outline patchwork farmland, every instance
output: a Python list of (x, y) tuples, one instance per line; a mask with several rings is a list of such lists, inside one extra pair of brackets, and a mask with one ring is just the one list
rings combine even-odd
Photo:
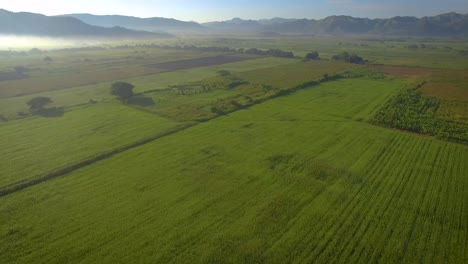
[[(336, 39), (324, 37), (261, 39), (218, 39), (186, 37), (167, 41), (164, 45), (143, 43), (117, 44), (100, 49), (49, 50), (40, 55), (9, 56), (2, 61), (3, 77), (16, 70), (12, 65), (24, 67), (24, 78), (0, 79), (0, 263), (466, 263), (468, 256), (468, 183), (467, 78), (468, 65), (449, 51), (408, 51), (397, 41), (384, 45), (396, 45), (392, 56), (377, 57), (384, 48), (383, 43), (350, 38)], [(330, 59), (345, 48), (364, 56), (369, 63), (360, 65)], [(249, 48), (290, 50), (295, 52), (292, 58), (244, 53)], [(321, 54), (321, 60), (306, 60), (302, 57), (314, 45)], [(133, 85), (130, 97), (115, 95), (112, 88)], [(35, 109), (31, 101), (36, 98), (50, 98), (44, 109)], [(431, 45), (461, 47), (466, 43), (439, 41)], [(52, 62), (42, 61), (45, 55), (54, 58)], [(183, 43), (191, 43), (191, 48), (181, 49)], [(230, 47), (225, 49), (214, 48), (222, 44)]]

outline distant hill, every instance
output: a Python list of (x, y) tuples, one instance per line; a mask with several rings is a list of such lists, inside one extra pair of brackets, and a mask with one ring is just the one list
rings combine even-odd
[(304, 19), (269, 25), (265, 26), (264, 31), (286, 34), (325, 34), (340, 35), (363, 34), (398, 35), (421, 36), (468, 36), (468, 15), (464, 15), (455, 13), (448, 13), (436, 16), (419, 18), (413, 17), (396, 17), (388, 19), (378, 19), (356, 18), (348, 16), (331, 16), (321, 20), (312, 20)]
[(128, 16), (114, 15), (103, 15), (103, 16), (88, 14), (69, 14), (63, 16), (74, 17), (88, 24), (103, 27), (111, 27), (118, 26), (138, 30), (142, 30), (156, 32), (191, 32), (205, 29), (201, 25), (195, 22), (186, 22), (173, 19), (156, 17), (150, 18), (141, 18)]
[(226, 21), (222, 21), (208, 22), (201, 25), (213, 31), (222, 31), (226, 33), (232, 32), (230, 33), (251, 32), (257, 32), (262, 31), (265, 24), (263, 24), (259, 21), (253, 20), (245, 20), (238, 18), (234, 18), (231, 20)]
[(285, 23), (292, 22), (296, 21), (298, 19), (290, 19), (278, 18), (255, 20), (246, 20), (239, 18), (234, 18), (231, 20), (226, 21), (222, 21), (208, 22), (201, 25), (212, 31), (219, 32), (230, 33), (249, 33), (258, 33), (265, 34), (265, 32), (274, 35), (278, 35), (277, 32), (272, 32), (268, 30), (267, 26), (277, 25)]
[(67, 37), (84, 37), (117, 38), (129, 37), (133, 38), (162, 37), (169, 37), (172, 35), (166, 34), (159, 34), (148, 32), (131, 30), (120, 27), (107, 28), (89, 25), (75, 18), (69, 17), (51, 17), (39, 14), (22, 12), (18, 13), (10, 12), (6, 10), (0, 9), (0, 34), (28, 35), (33, 36)]
[(299, 19), (288, 19), (276, 17), (277, 18), (267, 19), (262, 19), (258, 20), (259, 23), (263, 25), (269, 25), (280, 24), (289, 22), (293, 22)]

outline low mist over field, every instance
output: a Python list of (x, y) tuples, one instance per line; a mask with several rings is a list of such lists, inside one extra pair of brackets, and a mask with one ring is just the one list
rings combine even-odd
[(0, 35), (0, 49), (7, 50), (22, 50), (34, 48), (52, 49), (63, 48), (80, 47), (102, 45), (106, 41), (92, 40), (88, 40), (80, 38), (55, 38), (49, 37), (27, 36)]

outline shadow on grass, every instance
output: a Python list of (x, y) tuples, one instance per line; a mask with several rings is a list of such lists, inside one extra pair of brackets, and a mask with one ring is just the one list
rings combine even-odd
[(64, 109), (60, 107), (52, 107), (54, 108), (50, 108), (44, 109), (38, 112), (37, 113), (38, 117), (39, 116), (51, 118), (58, 117), (62, 117), (64, 114)]
[(127, 104), (132, 105), (134, 105), (142, 107), (146, 107), (155, 105), (155, 103), (153, 99), (149, 97), (147, 97), (143, 95), (140, 95), (132, 97), (128, 100)]

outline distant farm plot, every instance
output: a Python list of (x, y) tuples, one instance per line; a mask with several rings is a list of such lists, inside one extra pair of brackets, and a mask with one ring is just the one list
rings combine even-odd
[(442, 83), (430, 82), (421, 87), (420, 91), (429, 96), (436, 97), (444, 100), (468, 102), (468, 88), (464, 88), (453, 84), (447, 83)]
[(160, 69), (167, 71), (174, 71), (183, 70), (200, 67), (204, 67), (224, 64), (238, 62), (246, 60), (253, 59), (253, 57), (230, 56), (224, 55), (218, 55), (218, 56), (199, 58), (183, 60), (174, 61), (155, 64), (146, 65), (146, 67)]
[(430, 96), (439, 98), (443, 100), (456, 101), (468, 102), (468, 71), (441, 71), (436, 72), (430, 77), (428, 81), (420, 90), (422, 92)]
[(330, 75), (357, 68), (357, 66), (351, 64), (328, 61), (310, 61), (306, 62), (296, 62), (298, 63), (284, 65), (252, 71), (240, 73), (239, 77), (253, 83), (268, 85), (278, 88), (287, 88), (299, 85), (305, 82), (322, 78), (325, 74)]
[(223, 113), (229, 112), (237, 108), (246, 106), (277, 95), (282, 92), (289, 92), (302, 85), (316, 84), (326, 76), (332, 76), (356, 68), (347, 64), (323, 61), (305, 62), (297, 62), (249, 71), (226, 72), (227, 76), (218, 76), (195, 82), (183, 83), (172, 85), (165, 91), (157, 90), (148, 92), (143, 96), (152, 98), (156, 103), (144, 108), (150, 111), (178, 121), (199, 120), (205, 120)]
[[(24, 66), (34, 69), (28, 74), (29, 78), (14, 80), (6, 80), (1, 83), (0, 92), (0, 97), (11, 97), (32, 94), (40, 92), (58, 90), (119, 79), (148, 75), (165, 71), (168, 71), (144, 66), (155, 62), (162, 63), (175, 60), (190, 59), (208, 56), (212, 57), (218, 53), (201, 53), (185, 51), (181, 51), (177, 52), (157, 49), (152, 49), (144, 51), (129, 49), (119, 53), (114, 50), (105, 50), (91, 53), (78, 51), (68, 54), (64, 52), (46, 53), (54, 58), (52, 62), (47, 63), (34, 57), (24, 61)], [(97, 58), (91, 57), (87, 58), (87, 54), (91, 56), (96, 55)], [(81, 58), (75, 58), (81, 53), (83, 53)], [(68, 55), (76, 60), (67, 58)], [(110, 56), (106, 60), (104, 55)], [(121, 54), (128, 54), (126, 57)]]
[(0, 181), (0, 188), (46, 174), (51, 171), (69, 166), (80, 161), (134, 142), (166, 131), (176, 126), (176, 123), (121, 105), (109, 103), (102, 103), (73, 110), (65, 113), (64, 117), (52, 118), (36, 117), (0, 124), (0, 143), (2, 147), (0, 151), (0, 162), (2, 166)]
[(452, 121), (464, 123), (468, 123), (468, 105), (466, 102), (456, 101), (442, 101), (442, 102), (436, 114), (436, 117), (450, 121)]
[[(261, 69), (294, 63), (298, 61), (293, 59), (275, 58), (269, 57), (242, 61), (240, 62), (191, 69), (178, 71), (159, 73), (143, 76), (128, 78), (116, 75), (113, 78), (131, 83), (135, 85), (135, 92), (139, 93), (154, 90), (166, 89), (170, 86), (181, 85), (206, 79), (212, 78), (217, 76), (220, 69), (226, 70), (234, 73)], [(91, 100), (99, 101), (108, 99), (113, 97), (109, 93), (109, 89), (113, 81), (109, 81), (96, 84), (74, 87), (72, 88), (38, 93), (22, 96), (4, 98), (0, 98), (0, 114), (7, 117), (17, 115), (18, 112), (28, 112), (26, 102), (32, 98), (38, 96), (46, 96), (52, 98), (55, 106), (62, 106), (67, 107), (75, 105), (88, 103)]]
[(391, 66), (372, 66), (372, 68), (376, 69), (383, 72), (387, 74), (405, 77), (411, 77), (430, 76), (435, 71), (434, 69), (415, 67), (411, 67)]
[(468, 147), (352, 121), (356, 118), (369, 116), (377, 105), (401, 89), (397, 83), (387, 86), (384, 81), (358, 80), (343, 80), (300, 91), (196, 126), (84, 168), (69, 175), (2, 198), (0, 207), (0, 234), (4, 243), (0, 243), (0, 254), (5, 262), (28, 263), (104, 263), (127, 262), (150, 263), (358, 263), (464, 263), (468, 212), (465, 208), (468, 161)]

